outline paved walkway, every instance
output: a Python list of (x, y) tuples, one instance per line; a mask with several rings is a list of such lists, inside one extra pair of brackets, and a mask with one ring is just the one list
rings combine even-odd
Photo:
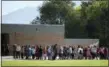
[(1, 59), (3, 61), (15, 60), (14, 58), (13, 60), (13, 56), (2, 56)]

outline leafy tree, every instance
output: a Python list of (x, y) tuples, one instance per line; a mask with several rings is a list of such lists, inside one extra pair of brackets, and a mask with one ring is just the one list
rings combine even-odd
[(57, 0), (51, 0), (49, 1), (44, 3), (42, 7), (40, 8), (40, 12), (41, 16), (40, 14), (41, 18), (41, 23), (44, 24), (44, 23), (47, 24), (64, 24), (67, 16), (71, 14), (73, 6), (70, 0), (62, 1), (64, 0), (55, 1)]
[(41, 18), (37, 17), (36, 18), (32, 20), (31, 24), (36, 24), (40, 23), (40, 19)]
[[(101, 1), (101, 0), (99, 1), (95, 0), (84, 2), (82, 2), (81, 6), (79, 6), (75, 8), (74, 7), (75, 4), (70, 0), (48, 0), (50, 1), (45, 1), (42, 6), (39, 10), (40, 10), (40, 16), (39, 20), (41, 23), (42, 24), (65, 24), (65, 37), (68, 38), (95, 38), (100, 39), (100, 45), (103, 45), (108, 46), (109, 44), (109, 24), (108, 20), (109, 21), (108, 17), (109, 13), (108, 8), (108, 0)], [(35, 21), (36, 23), (36, 18)]]
[(96, 38), (100, 39), (100, 44), (102, 45), (106, 44), (105, 45), (109, 44), (107, 40), (109, 39), (109, 34), (108, 36), (109, 32), (109, 25), (107, 24), (109, 24), (108, 20), (109, 22), (108, 15), (108, 1), (106, 0), (104, 1), (94, 1), (93, 0), (92, 5), (88, 6), (87, 9), (87, 18), (88, 20), (86, 28), (87, 29), (88, 37), (91, 38)]

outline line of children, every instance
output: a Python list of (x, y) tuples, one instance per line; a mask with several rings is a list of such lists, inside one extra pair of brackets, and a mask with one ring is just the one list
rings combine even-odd
[(32, 46), (28, 45), (22, 46), (16, 44), (14, 45), (13, 46), (13, 57), (16, 59), (35, 59), (42, 60), (40, 59), (46, 60), (46, 59), (50, 60), (61, 59), (59, 60), (70, 59), (100, 59), (98, 58), (103, 59), (107, 59), (108, 57), (108, 49), (104, 47), (99, 47), (99, 48), (95, 46), (91, 47), (90, 46), (86, 47), (87, 46), (83, 47), (79, 45), (78, 46), (77, 48), (73, 46), (57, 46), (57, 44), (49, 46), (46, 46), (44, 47), (36, 45), (37, 46)]

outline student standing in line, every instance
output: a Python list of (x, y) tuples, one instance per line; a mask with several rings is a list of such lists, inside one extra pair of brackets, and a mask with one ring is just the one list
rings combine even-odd
[(74, 46), (72, 46), (72, 59), (74, 59), (74, 50), (75, 50)]
[(19, 44), (18, 44), (16, 49), (17, 53), (17, 58), (20, 59), (20, 54), (21, 48)]
[(54, 56), (53, 55), (53, 60), (55, 60), (57, 56), (57, 44), (55, 44), (53, 48)]
[(79, 44), (78, 49), (78, 59), (82, 59), (83, 57), (83, 49)]
[(87, 59), (87, 47), (84, 47), (83, 50), (84, 53), (83, 54), (84, 59)]
[(100, 47), (100, 59), (103, 59), (104, 55), (104, 51), (103, 47)]
[(31, 48), (32, 52), (32, 59), (36, 58), (35, 57), (35, 46), (32, 46), (32, 50)]
[(26, 45), (25, 48), (25, 54), (27, 60), (28, 58), (29, 49), (28, 51), (28, 45)]
[(56, 60), (59, 60), (59, 50), (60, 50), (59, 46), (60, 48), (59, 44), (56, 48), (58, 49), (56, 49), (57, 51)]
[(97, 59), (100, 59), (100, 48), (98, 46), (97, 51)]
[(64, 50), (62, 45), (60, 48), (60, 59), (63, 59), (63, 50)]
[(74, 46), (74, 59), (78, 59), (78, 50), (77, 46)]
[(107, 58), (108, 51), (106, 47), (104, 49), (104, 59), (108, 59)]
[(46, 45), (43, 49), (43, 60), (46, 60), (47, 58), (47, 49)]
[(52, 49), (51, 51), (51, 46), (49, 46), (47, 50), (48, 60), (51, 60), (51, 56), (52, 52), (51, 53)]
[(66, 60), (68, 56), (68, 50), (66, 45), (65, 52)]
[(73, 50), (72, 52), (72, 47), (70, 45), (69, 50), (69, 58), (72, 59), (73, 57), (72, 56)]
[(88, 45), (86, 52), (87, 59), (91, 59), (92, 58), (91, 51), (90, 47)]
[(31, 46), (29, 44), (29, 59), (31, 59), (32, 53)]
[(94, 45), (91, 49), (92, 58), (95, 59), (97, 58), (97, 47), (95, 46)]
[(24, 51), (24, 46), (22, 46), (21, 49), (21, 58), (23, 59), (24, 58), (24, 54), (25, 50)]
[(42, 47), (40, 45), (39, 50), (39, 58), (41, 61), (42, 57)]
[(66, 46), (64, 46), (63, 53), (64, 59), (66, 59), (66, 52), (67, 54)]
[(17, 58), (16, 55), (17, 54), (16, 49), (16, 44), (14, 44), (13, 47), (13, 58), (16, 59)]
[(67, 58), (65, 59), (69, 59), (69, 54), (70, 56), (69, 51), (69, 47), (68, 46), (66, 47), (67, 53), (66, 54)]
[(53, 49), (54, 45), (52, 45), (51, 48), (51, 59), (53, 60), (54, 53)]
[(36, 46), (35, 53), (36, 59), (39, 59), (39, 48), (37, 44)]
[(35, 47), (35, 59), (37, 59), (37, 44)]

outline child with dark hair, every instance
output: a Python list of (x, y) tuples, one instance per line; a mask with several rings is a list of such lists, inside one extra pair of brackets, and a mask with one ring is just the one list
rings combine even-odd
[(76, 47), (72, 46), (72, 59), (74, 59), (74, 55), (75, 51), (74, 52), (75, 48)]
[(108, 51), (106, 47), (104, 49), (104, 59), (108, 59), (107, 58)]
[(92, 58), (91, 51), (90, 47), (88, 45), (86, 53), (87, 59), (91, 59)]
[(32, 53), (31, 46), (29, 44), (29, 50), (28, 48), (29, 52), (29, 59), (31, 59)]
[(66, 56), (67, 51), (65, 46), (64, 45), (63, 52), (63, 58), (66, 59), (66, 58), (67, 54)]
[(39, 50), (39, 59), (42, 59), (42, 47), (40, 45)]
[(48, 46), (47, 52), (48, 60), (51, 60), (52, 58), (52, 47), (50, 46)]
[(104, 51), (104, 47), (101, 47), (100, 50), (100, 59), (104, 59), (105, 56)]
[(17, 54), (16, 51), (16, 44), (14, 44), (13, 47), (13, 58), (16, 59), (17, 58), (16, 55)]
[(16, 51), (17, 55), (16, 53), (18, 59), (20, 59), (20, 55), (21, 49), (20, 45), (18, 44), (16, 48), (17, 53)]
[(21, 49), (21, 58), (24, 59), (24, 55), (25, 49), (24, 51), (24, 46), (22, 46)]
[(28, 55), (29, 51), (28, 50), (28, 45), (26, 45), (25, 48), (25, 53), (26, 59), (28, 59)]
[(32, 46), (32, 50), (31, 48), (32, 52), (32, 59), (36, 58), (35, 57), (35, 46)]
[(35, 51), (36, 59), (39, 59), (39, 47), (37, 45)]
[(44, 47), (43, 50), (43, 60), (46, 60), (47, 58), (47, 47)]
[(63, 60), (63, 46), (60, 46), (59, 56), (61, 60), (62, 58)]
[(83, 57), (83, 50), (82, 46), (79, 45), (78, 48), (78, 59), (82, 59)]
[(92, 59), (96, 59), (97, 57), (97, 47), (95, 46), (94, 45), (91, 49)]
[(73, 47), (69, 46), (69, 59), (72, 59), (72, 52), (73, 54), (72, 48)]
[(100, 48), (98, 46), (97, 51), (97, 59), (100, 59)]
[(53, 55), (53, 60), (55, 60), (57, 56), (57, 45), (56, 43), (53, 47), (54, 57)]
[(88, 47), (84, 47), (83, 50), (84, 53), (83, 54), (84, 59), (87, 59), (87, 54), (86, 56), (87, 48)]

